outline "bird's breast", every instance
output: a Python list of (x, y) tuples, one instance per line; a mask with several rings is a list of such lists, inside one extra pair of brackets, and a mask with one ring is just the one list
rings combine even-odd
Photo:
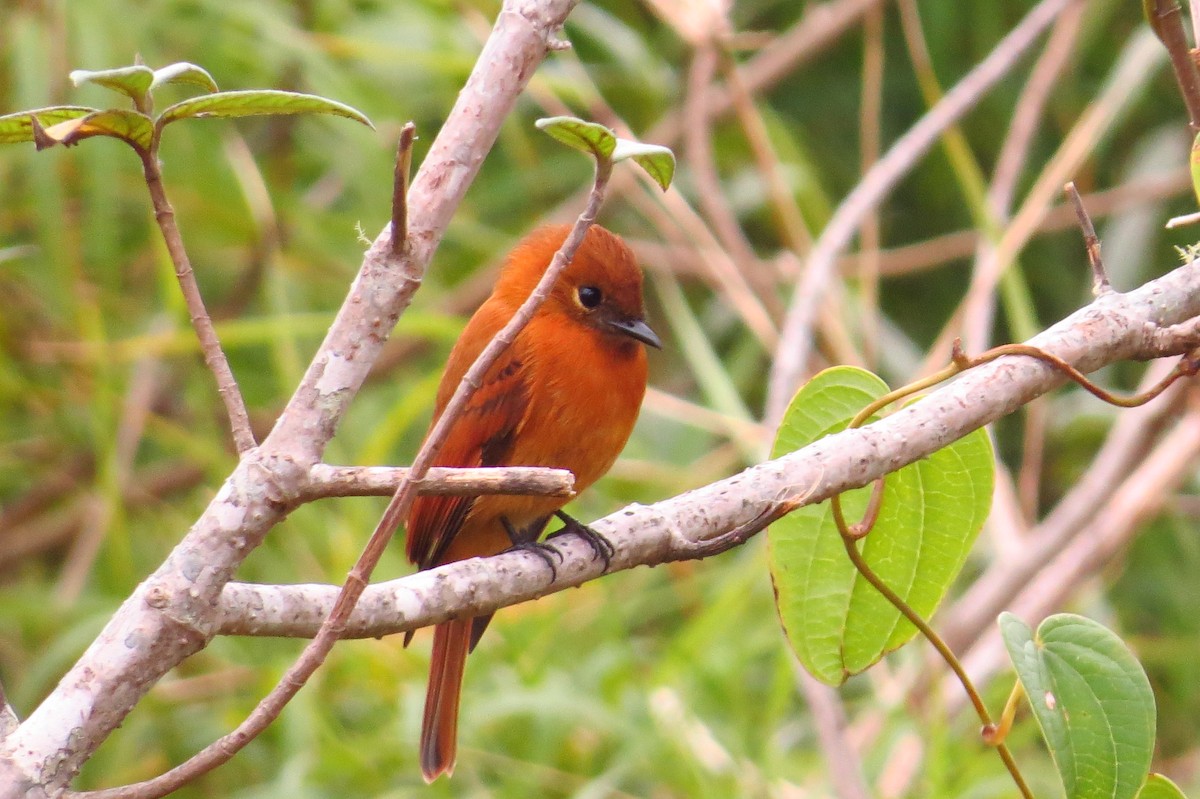
[(576, 491), (582, 491), (607, 471), (624, 447), (636, 421), (645, 392), (647, 368), (645, 351), (640, 344), (611, 336), (581, 325), (557, 325), (552, 335), (536, 328), (530, 331), (540, 346), (528, 354), (530, 406), (512, 461), (570, 469), (576, 476)]

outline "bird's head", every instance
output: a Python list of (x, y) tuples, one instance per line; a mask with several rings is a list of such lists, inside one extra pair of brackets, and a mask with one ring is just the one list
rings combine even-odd
[[(560, 314), (574, 321), (623, 340), (640, 342), (661, 349), (661, 341), (645, 321), (642, 287), (642, 273), (630, 249), (618, 236), (597, 225), (592, 225), (571, 262), (562, 273), (539, 313)], [(496, 285), (496, 292), (512, 302), (514, 309), (530, 294), (569, 233), (569, 226), (549, 226), (533, 231), (512, 252)]]

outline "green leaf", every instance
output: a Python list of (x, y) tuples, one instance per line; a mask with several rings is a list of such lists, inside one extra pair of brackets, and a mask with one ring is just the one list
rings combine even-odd
[(637, 142), (619, 138), (612, 154), (613, 163), (630, 158), (647, 172), (664, 191), (668, 189), (672, 181), (676, 165), (674, 154), (668, 147)]
[(139, 149), (145, 150), (150, 147), (153, 130), (149, 117), (135, 111), (120, 109), (110, 109), (91, 113), (85, 116), (57, 123), (35, 134), (34, 140), (39, 150), (58, 144), (72, 146), (87, 138), (106, 136), (123, 140)]
[(77, 106), (53, 106), (0, 116), (0, 144), (32, 142), (34, 138), (31, 116), (36, 116), (43, 128), (55, 125), (60, 122), (83, 117), (96, 112), (93, 108)]
[(1150, 774), (1137, 796), (1137, 799), (1186, 799), (1185, 795), (1173, 781), (1160, 774)]
[(210, 117), (230, 118), (260, 115), (327, 114), (349, 118), (373, 128), (374, 126), (366, 116), (350, 106), (319, 96), (276, 90), (249, 90), (218, 92), (185, 100), (168, 107), (161, 115), (159, 124), (163, 125), (180, 119)]
[[(917, 630), (881, 595), (860, 576), (847, 557), (828, 502), (799, 509), (771, 526), (768, 532), (769, 557), (778, 610), (787, 638), (802, 663), (818, 680), (836, 686), (910, 640)], [(883, 502), (876, 525), (859, 546), (870, 566), (916, 611), (926, 617), (932, 614), (960, 569), (988, 513), (992, 493), (993, 457), (989, 438), (981, 429), (886, 478)], [(841, 431), (862, 408), (888, 391), (885, 383), (871, 373), (850, 367), (837, 367), (818, 374), (794, 397), (779, 428), (772, 457), (793, 451), (827, 435)], [(842, 494), (843, 509), (850, 523), (862, 518), (871, 490), (869, 486)]]
[(1002, 637), (1059, 772), (1068, 799), (1134, 799), (1146, 778), (1154, 746), (1156, 715), (1154, 698), (1143, 668), (1117, 635), (1096, 622), (1073, 614), (1057, 614), (1041, 622), (1035, 638), (1027, 624), (1009, 612), (998, 617)]
[(611, 159), (618, 140), (613, 131), (602, 125), (572, 117), (561, 116), (538, 119), (534, 124), (553, 138), (573, 148), (603, 159)]
[(186, 62), (178, 62), (153, 71), (153, 81), (150, 87), (151, 90), (166, 84), (189, 84), (199, 86), (208, 92), (214, 93), (219, 91), (217, 84), (210, 74), (205, 70), (197, 65)]
[(101, 71), (73, 70), (69, 76), (76, 87), (86, 83), (93, 83), (127, 95), (140, 104), (153, 84), (155, 75), (153, 70), (143, 64)]

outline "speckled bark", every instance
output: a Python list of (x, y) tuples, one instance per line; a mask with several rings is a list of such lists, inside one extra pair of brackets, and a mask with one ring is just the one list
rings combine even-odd
[[(926, 456), (971, 431), (1001, 417), (1063, 382), (1059, 374), (1042, 362), (1026, 357), (1006, 357), (970, 371), (909, 407), (869, 426), (828, 437), (792, 454), (750, 468), (727, 479), (650, 506), (632, 506), (589, 525), (616, 545), (611, 571), (696, 557), (704, 544), (753, 521), (778, 502), (806, 495), (805, 504), (817, 503)], [(458, 615), (477, 615), (582, 583), (601, 575), (602, 567), (583, 542), (567, 539), (555, 543), (565, 553), (554, 583), (541, 560), (522, 552), (461, 562), (367, 588), (346, 631), (349, 636), (364, 637), (388, 634), (433, 624)], [(1182, 352), (1200, 344), (1200, 327), (1193, 318), (1200, 313), (1200, 264), (1193, 263), (1128, 294), (1109, 294), (1029, 341), (1087, 372), (1120, 360), (1141, 359)], [(268, 586), (231, 583), (221, 597), (221, 634), (310, 637), (331, 606), (336, 586)]]

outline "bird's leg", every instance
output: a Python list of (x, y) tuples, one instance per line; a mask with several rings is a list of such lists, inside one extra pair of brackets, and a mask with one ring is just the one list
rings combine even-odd
[(552, 556), (556, 556), (561, 564), (563, 560), (563, 554), (552, 545), (538, 541), (536, 537), (545, 526), (544, 518), (540, 524), (535, 524), (530, 527), (536, 531), (533, 538), (523, 531), (517, 530), (507, 517), (501, 515), (500, 520), (510, 540), (511, 545), (507, 552), (518, 551), (530, 552), (542, 559), (550, 570), (552, 583), (557, 577), (557, 570)]
[(572, 533), (582, 538), (591, 548), (595, 556), (603, 561), (605, 572), (609, 567), (612, 559), (616, 551), (614, 546), (609, 540), (599, 533), (560, 510), (554, 513), (563, 523), (563, 527), (546, 538), (548, 540), (560, 536)]

